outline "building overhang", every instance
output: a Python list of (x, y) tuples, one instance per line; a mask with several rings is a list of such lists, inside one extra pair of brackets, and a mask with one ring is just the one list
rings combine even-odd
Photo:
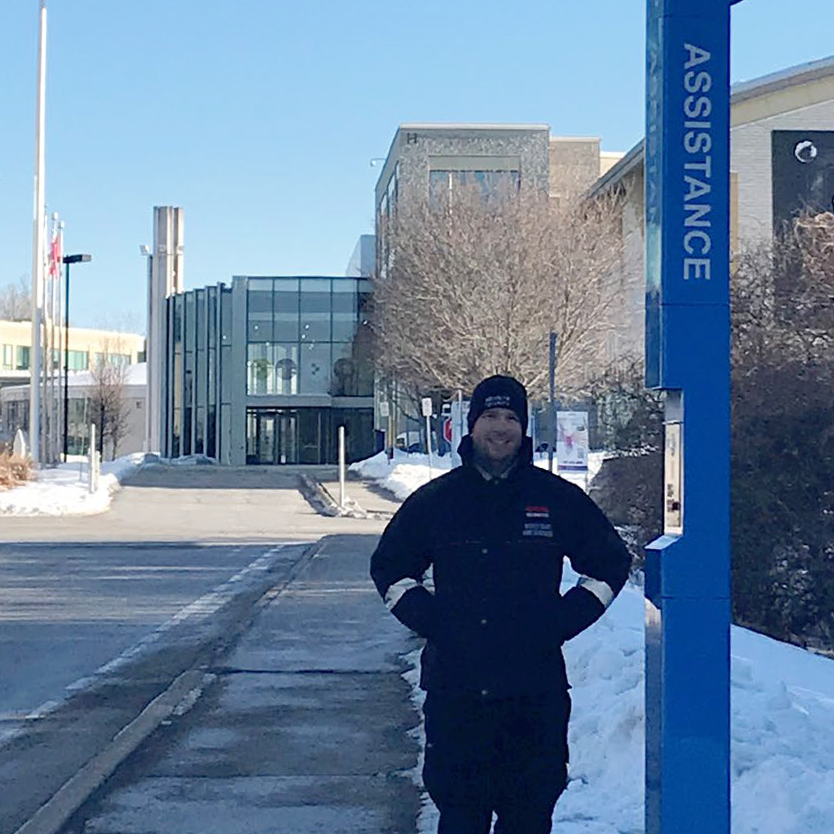
[[(735, 127), (829, 100), (834, 99), (834, 55), (821, 60), (799, 65), (746, 82), (735, 83), (731, 88), (731, 126)], [(587, 194), (591, 196), (603, 192), (622, 181), (636, 168), (642, 167), (644, 160), (645, 140), (641, 139), (627, 154), (593, 185)]]
[(326, 395), (297, 394), (295, 395), (247, 395), (246, 400), (246, 408), (284, 409), (301, 408), (374, 408), (374, 396), (362, 397), (342, 397)]

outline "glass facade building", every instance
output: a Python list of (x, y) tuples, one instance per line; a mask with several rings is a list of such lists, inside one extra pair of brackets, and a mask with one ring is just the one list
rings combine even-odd
[(166, 386), (163, 455), (175, 457), (201, 453), (228, 464), (321, 464), (337, 462), (337, 427), (345, 425), (348, 460), (358, 460), (374, 453), (373, 410), (373, 373), (367, 312), (370, 290), (368, 280), (343, 277), (235, 277), (231, 288), (223, 284), (171, 296), (168, 300)]

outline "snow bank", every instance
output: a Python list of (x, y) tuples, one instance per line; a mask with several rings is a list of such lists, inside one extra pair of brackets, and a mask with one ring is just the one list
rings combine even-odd
[[(738, 627), (732, 627), (731, 736), (732, 834), (831, 834), (834, 823), (834, 661)], [(573, 706), (570, 728), (570, 782), (554, 813), (554, 830), (564, 834), (641, 834), (644, 830), (644, 599), (642, 589), (629, 582), (601, 620), (565, 646)], [(426, 456), (402, 455), (389, 464), (384, 453), (350, 467), (362, 477), (372, 479), (402, 499), (430, 479)], [(418, 826), (421, 834), (434, 834), (438, 813), (426, 794)], [(413, 701), (421, 706), (424, 695), (417, 687), (418, 673), (414, 667), (404, 675), (413, 688)], [(598, 472), (605, 454), (590, 454), (588, 481)], [(563, 592), (575, 583), (577, 577), (566, 564)], [(434, 477), (449, 469), (448, 458), (434, 467)], [(567, 478), (583, 486), (585, 477), (569, 474)], [(536, 465), (547, 468), (547, 456), (537, 456)], [(416, 667), (419, 652), (405, 658)], [(422, 726), (412, 732), (423, 743)]]
[(56, 467), (39, 470), (34, 481), (0, 493), (0, 515), (38, 516), (88, 515), (104, 512), (109, 508), (112, 496), (120, 487), (122, 480), (142, 466), (145, 458), (144, 453), (134, 453), (103, 464), (98, 489), (95, 493), (89, 493), (86, 468), (83, 458), (76, 458)]
[[(389, 461), (385, 453), (381, 452), (371, 458), (352, 464), (349, 468), (361, 477), (375, 482), (399, 499), (403, 500), (431, 479), (447, 472), (452, 468), (451, 456), (433, 456), (431, 470), (429, 466), (428, 456), (424, 454), (408, 454), (396, 452), (393, 461)], [(587, 484), (585, 475), (578, 473), (563, 473), (564, 478), (585, 488), (600, 469), (606, 453), (600, 452), (589, 453)], [(547, 469), (548, 465), (547, 455), (537, 454), (535, 458), (535, 466)]]
[(433, 478), (449, 471), (452, 467), (450, 455), (432, 457), (432, 464), (430, 469), (428, 456), (424, 454), (408, 454), (396, 452), (393, 461), (389, 461), (385, 453), (381, 452), (375, 456), (351, 465), (350, 470), (356, 472), (360, 477), (372, 480), (401, 500), (407, 498), (410, 494)]
[[(737, 627), (732, 628), (731, 738), (732, 834), (830, 834), (834, 817), (834, 661)], [(561, 834), (641, 834), (644, 830), (644, 690), (643, 595), (640, 589), (629, 583), (599, 622), (565, 646), (573, 706), (570, 727), (570, 783), (555, 809), (553, 829)], [(422, 834), (436, 831), (437, 811), (425, 795), (419, 829)], [(414, 686), (414, 702), (421, 704), (424, 696), (417, 689), (417, 673), (412, 670), (404, 676)], [(568, 590), (577, 577), (567, 568), (563, 590)], [(417, 664), (417, 652), (406, 659)]]

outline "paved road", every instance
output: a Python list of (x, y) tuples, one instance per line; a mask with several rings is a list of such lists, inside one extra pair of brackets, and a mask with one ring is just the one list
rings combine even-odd
[(250, 567), (266, 554), (265, 565), (278, 561), (279, 554), (266, 546), (136, 545), (18, 545), (0, 544), (0, 740), (16, 730), (29, 713), (41, 710), (45, 702), (59, 700), (80, 689), (98, 669), (141, 644), (164, 643), (165, 634), (174, 623), (206, 616), (213, 603), (221, 603), (222, 595), (200, 606), (192, 605), (235, 576), (245, 579)]
[(380, 533), (383, 521), (317, 516), (297, 490), (297, 474), (279, 468), (145, 467), (115, 497), (111, 512), (80, 518), (0, 518), (0, 797), (0, 833), (13, 832), (58, 788), (183, 671), (216, 654), (244, 628), (264, 592), (286, 580), (310, 543), (329, 533)]
[(368, 579), (368, 562), (376, 537), (342, 536), (324, 539), (292, 581), (265, 607), (234, 649), (213, 668), (218, 680), (191, 711), (160, 727), (96, 797), (84, 805), (62, 832), (68, 834), (413, 834), (420, 809), (420, 793), (413, 779), (420, 751), (412, 731), (420, 719), (410, 700), (410, 686), (402, 679), (404, 653), (417, 647), (417, 641), (389, 615)]

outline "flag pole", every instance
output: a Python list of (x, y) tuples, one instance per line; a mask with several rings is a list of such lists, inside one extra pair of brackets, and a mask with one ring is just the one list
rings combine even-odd
[(57, 338), (53, 344), (53, 355), (58, 357), (57, 361), (53, 360), (53, 366), (56, 377), (57, 396), (55, 402), (55, 424), (56, 428), (53, 439), (54, 447), (53, 459), (57, 464), (61, 459), (63, 431), (63, 412), (62, 405), (64, 397), (63, 390), (63, 376), (61, 372), (61, 362), (63, 339), (65, 324), (63, 320), (63, 294), (62, 271), (64, 247), (63, 242), (65, 222), (61, 220), (58, 225), (58, 242), (57, 251), (54, 256), (54, 272), (53, 277), (54, 291), (56, 299), (54, 319), (57, 323)]
[(34, 213), (33, 226), (32, 307), (32, 340), (30, 364), (30, 390), (29, 445), (33, 464), (38, 467), (41, 461), (41, 399), (40, 394), (41, 372), (41, 346), (42, 342), (41, 323), (43, 295), (44, 234), (45, 202), (45, 137), (44, 132), (45, 118), (46, 44), (47, 12), (46, 0), (40, 0), (39, 40), (38, 55), (35, 149)]
[(42, 315), (43, 327), (42, 356), (42, 465), (49, 465), (51, 461), (51, 365), (50, 359), (52, 315), (51, 302), (50, 260), (52, 229), (55, 223), (46, 218), (44, 234), (45, 249), (44, 254), (44, 270)]
[(56, 365), (55, 359), (56, 331), (58, 324), (58, 292), (60, 273), (59, 263), (60, 229), (61, 225), (58, 213), (54, 212), (51, 216), (50, 242), (48, 259), (46, 268), (48, 276), (46, 283), (45, 304), (48, 311), (46, 320), (49, 333), (45, 339), (46, 353), (44, 366), (47, 370), (47, 393), (46, 406), (48, 413), (45, 459), (48, 464), (53, 466), (57, 461), (56, 439), (58, 435), (57, 410), (57, 383), (55, 375)]

